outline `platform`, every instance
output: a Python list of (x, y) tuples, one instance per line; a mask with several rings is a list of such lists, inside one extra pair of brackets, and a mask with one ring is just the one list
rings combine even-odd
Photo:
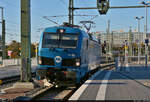
[(69, 100), (150, 100), (150, 68), (129, 68), (125, 68), (119, 71), (105, 71), (107, 70), (100, 71), (95, 74), (88, 80), (72, 95)]
[[(5, 67), (0, 67), (0, 79), (7, 77), (16, 76), (16, 75), (20, 75), (20, 70), (21, 66), (7, 66)], [(32, 72), (35, 72), (36, 66), (32, 66)]]

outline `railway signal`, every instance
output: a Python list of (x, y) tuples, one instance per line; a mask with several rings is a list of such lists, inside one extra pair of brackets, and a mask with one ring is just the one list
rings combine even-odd
[(149, 40), (150, 39), (145, 39), (145, 43), (148, 47)]
[(109, 0), (97, 0), (97, 6), (99, 13), (103, 15), (104, 14), (106, 14), (109, 8)]

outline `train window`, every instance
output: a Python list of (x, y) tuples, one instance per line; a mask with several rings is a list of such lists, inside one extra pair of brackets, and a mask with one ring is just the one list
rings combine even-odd
[(59, 40), (58, 36), (59, 38), (58, 34), (53, 34), (48, 33), (44, 34), (42, 47), (44, 48), (57, 47), (58, 47), (58, 38)]
[(61, 40), (60, 47), (63, 48), (76, 48), (77, 47), (78, 35), (76, 34), (61, 34)]
[(43, 39), (43, 43), (42, 47), (45, 48), (52, 48), (50, 47), (59, 48), (76, 48), (77, 47), (78, 35), (79, 34), (66, 34), (52, 33), (45, 33)]

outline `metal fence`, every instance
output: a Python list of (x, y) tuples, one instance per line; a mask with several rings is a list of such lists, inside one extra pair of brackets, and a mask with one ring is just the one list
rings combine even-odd
[[(127, 67), (128, 66), (147, 66), (148, 65), (149, 67), (150, 65), (150, 58), (149, 56), (148, 61), (147, 58), (144, 56), (139, 56), (141, 57), (137, 56), (130, 56), (126, 57), (120, 57), (116, 59), (118, 66)], [(146, 61), (147, 61), (147, 65), (146, 65)]]
[[(3, 59), (1, 63), (4, 64), (1, 66), (14, 66), (12, 65), (20, 66), (21, 64), (21, 59), (5, 59), (4, 61)], [(37, 65), (37, 59), (36, 58), (32, 58), (31, 61), (31, 65)]]
[(110, 62), (115, 62), (115, 59), (111, 57), (106, 56), (102, 56), (101, 59), (101, 64), (112, 63)]

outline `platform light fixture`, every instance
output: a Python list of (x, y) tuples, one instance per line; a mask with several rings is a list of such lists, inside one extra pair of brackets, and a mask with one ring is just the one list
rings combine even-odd
[(136, 17), (134, 18), (138, 20), (138, 33), (139, 35), (138, 46), (139, 44), (138, 49), (138, 62), (140, 65), (140, 61), (141, 51), (141, 47), (140, 42), (141, 44), (140, 35), (140, 20), (144, 18), (143, 16), (139, 17)]

